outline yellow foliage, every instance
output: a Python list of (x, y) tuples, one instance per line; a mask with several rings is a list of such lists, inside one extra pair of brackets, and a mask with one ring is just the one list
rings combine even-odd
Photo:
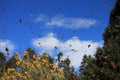
[(52, 64), (51, 65), (51, 66), (54, 72), (55, 70), (56, 72), (56, 67), (57, 69), (56, 65)]
[(24, 51), (24, 56), (28, 55), (30, 53), (28, 51)]
[(36, 55), (33, 55), (33, 59), (36, 59)]
[(11, 75), (7, 77), (10, 79), (15, 80), (16, 80), (14, 75)]
[(16, 65), (20, 65), (20, 61), (18, 61), (17, 60)]
[(21, 77), (21, 73), (17, 73), (16, 77), (17, 75), (17, 78), (19, 78)]
[[(53, 80), (54, 77), (54, 80), (64, 80), (64, 72), (62, 70), (58, 70), (55, 64), (48, 63), (50, 62), (45, 58), (45, 59), (43, 58), (42, 60), (38, 59), (36, 55), (33, 55), (33, 59), (34, 58), (32, 61), (28, 60), (20, 59), (16, 62), (17, 67), (18, 65), (18, 70), (17, 70), (13, 68), (9, 68), (7, 69), (7, 73), (5, 74), (7, 74), (3, 80), (28, 80), (26, 79), (31, 80)], [(29, 54), (26, 50), (24, 53), (24, 56)], [(48, 55), (43, 55), (46, 57), (48, 57)]]
[(64, 74), (63, 70), (58, 70), (59, 76), (60, 77), (62, 77)]
[(7, 73), (13, 72), (15, 69), (13, 68), (8, 68), (7, 71)]
[(29, 72), (25, 71), (24, 74), (27, 74)]
[(42, 60), (43, 64), (44, 64), (48, 62), (46, 59), (44, 59)]

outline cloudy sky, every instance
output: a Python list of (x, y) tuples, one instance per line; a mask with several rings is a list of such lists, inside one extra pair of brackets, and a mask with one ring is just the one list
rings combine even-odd
[(115, 0), (0, 0), (0, 51), (4, 52), (6, 54), (5, 48), (7, 47), (9, 50), (12, 56), (14, 52), (18, 52), (22, 55), (23, 51), (29, 47), (33, 48), (38, 54), (41, 53), (45, 52), (50, 54), (51, 56), (56, 57), (56, 56), (59, 52), (63, 52), (63, 58), (69, 57), (71, 61), (71, 65), (73, 65), (77, 68), (78, 68), (82, 59), (83, 55), (87, 54), (88, 55), (94, 55), (97, 47), (101, 47), (103, 45), (102, 34), (103, 33), (105, 28), (108, 24), (109, 20), (109, 15), (112, 8), (114, 6)]

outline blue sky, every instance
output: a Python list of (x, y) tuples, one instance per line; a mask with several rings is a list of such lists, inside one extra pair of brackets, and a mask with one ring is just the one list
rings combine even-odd
[[(56, 54), (52, 54), (60, 51), (64, 52), (64, 57), (66, 57), (75, 54), (74, 58), (70, 57), (71, 60), (75, 59), (77, 55), (78, 56), (86, 54), (90, 55), (95, 53), (96, 46), (97, 47), (102, 45), (102, 32), (103, 34), (105, 28), (108, 24), (109, 20), (109, 15), (112, 8), (114, 6), (115, 0), (0, 0), (0, 50), (4, 52), (4, 48), (6, 47), (10, 48), (11, 52), (11, 54), (16, 51), (19, 52), (23, 53), (24, 50), (29, 47), (34, 48), (38, 53), (47, 52), (54, 56)], [(77, 48), (74, 52), (70, 52), (68, 49), (74, 49)], [(90, 44), (94, 46), (91, 46), (91, 49), (87, 49), (89, 48), (86, 46)], [(68, 46), (70, 47), (71, 44), (73, 44), (73, 48), (69, 48), (66, 45), (70, 45)], [(53, 49), (56, 45), (59, 49), (57, 50)], [(73, 65), (74, 65), (78, 67), (74, 60)], [(82, 51), (84, 51), (80, 54), (78, 54)]]

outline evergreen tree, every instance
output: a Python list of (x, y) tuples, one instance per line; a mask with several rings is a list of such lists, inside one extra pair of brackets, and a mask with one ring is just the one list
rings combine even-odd
[(16, 62), (17, 62), (19, 57), (18, 53), (16, 53), (11, 57), (10, 57), (6, 63), (6, 69), (9, 68), (17, 68)]
[[(32, 59), (35, 59), (33, 58), (37, 56), (36, 52), (32, 49), (31, 48), (27, 48), (25, 52), (24, 53), (24, 57), (23, 58), (24, 60), (28, 60), (32, 61)], [(27, 54), (29, 55), (26, 55)]]
[[(89, 60), (88, 61), (88, 63), (87, 61), (88, 66), (83, 65), (80, 67), (84, 69), (80, 74), (81, 80), (120, 80), (120, 0), (117, 0), (116, 4), (112, 10), (110, 16), (109, 26), (106, 28), (104, 34), (103, 33), (104, 44), (103, 48), (98, 48), (96, 53), (95, 58), (89, 59), (84, 57), (83, 63), (82, 64), (84, 63), (85, 65), (85, 61)], [(93, 64), (95, 66), (92, 66)], [(90, 65), (91, 63), (92, 65)]]
[(62, 67), (61, 58), (63, 55), (63, 53), (61, 51), (57, 56), (58, 65), (58, 69), (60, 69)]
[(66, 80), (78, 80), (78, 76), (76, 72), (74, 70), (74, 66), (71, 66), (70, 64), (71, 62), (69, 58), (63, 59), (65, 60), (61, 60), (61, 59), (63, 55), (63, 53), (61, 52), (57, 55), (58, 65), (58, 69), (62, 69), (64, 71), (65, 79)]
[[(84, 55), (83, 60), (82, 64), (81, 62), (80, 70), (81, 74), (80, 72), (80, 78), (82, 78), (82, 80), (95, 80), (93, 79), (94, 77), (96, 72), (94, 71), (97, 71), (98, 68), (97, 67), (95, 64), (95, 59), (90, 56)], [(94, 70), (92, 70), (93, 67)], [(91, 76), (90, 77), (90, 75), (91, 75)]]
[(0, 53), (0, 77), (1, 77), (5, 70), (6, 59), (5, 55), (1, 52)]
[(46, 53), (44, 53), (40, 55), (40, 59), (41, 61), (45, 59), (50, 63), (53, 64), (54, 59), (48, 54)]

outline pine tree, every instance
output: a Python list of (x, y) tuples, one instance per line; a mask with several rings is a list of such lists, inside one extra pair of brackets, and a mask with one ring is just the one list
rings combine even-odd
[(63, 53), (61, 51), (57, 56), (58, 65), (58, 69), (62, 69), (64, 71), (65, 79), (66, 80), (78, 80), (78, 76), (76, 72), (74, 70), (74, 66), (72, 66), (70, 65), (71, 61), (70, 61), (69, 57), (65, 59), (61, 60), (61, 59), (63, 55)]
[[(81, 62), (80, 70), (81, 74), (80, 72), (80, 80), (82, 77), (82, 80), (94, 80), (94, 77), (96, 72), (94, 71), (97, 71), (98, 68), (97, 67), (95, 64), (95, 59), (90, 56), (84, 55), (83, 60), (82, 64)], [(94, 70), (92, 70), (93, 67)], [(91, 76), (90, 77), (90, 75), (91, 75)]]
[(58, 65), (58, 69), (60, 69), (62, 67), (61, 58), (63, 55), (63, 53), (61, 51), (57, 56)]
[(14, 55), (7, 60), (6, 65), (6, 69), (9, 68), (17, 68), (16, 62), (17, 62), (19, 57), (18, 53), (15, 53)]
[[(87, 67), (83, 65), (84, 66), (81, 66), (81, 68), (83, 67), (84, 68), (83, 71), (82, 70), (80, 74), (81, 80), (120, 80), (120, 0), (117, 0), (117, 1), (114, 7), (111, 12), (110, 17), (109, 24), (108, 28), (107, 26), (103, 35), (104, 44), (103, 48), (98, 48), (94, 59), (94, 62), (92, 62), (92, 60), (84, 57), (85, 60), (83, 61), (82, 65), (84, 63), (85, 65), (85, 62), (84, 61), (86, 61), (88, 59), (88, 63), (87, 61), (88, 66)], [(93, 64), (95, 66), (92, 66)], [(91, 63), (92, 65), (90, 65)], [(94, 73), (94, 77), (93, 75)]]
[[(34, 60), (34, 56), (37, 56), (36, 52), (32, 49), (31, 48), (27, 48), (24, 53), (24, 57), (23, 58), (24, 60), (28, 60), (32, 61), (33, 58)], [(26, 55), (27, 54), (29, 55)]]
[(46, 53), (44, 53), (40, 55), (40, 59), (41, 61), (45, 59), (46, 60), (50, 63), (53, 64), (54, 59), (48, 54)]
[(0, 53), (0, 78), (2, 76), (5, 71), (6, 58), (4, 54), (1, 52)]

